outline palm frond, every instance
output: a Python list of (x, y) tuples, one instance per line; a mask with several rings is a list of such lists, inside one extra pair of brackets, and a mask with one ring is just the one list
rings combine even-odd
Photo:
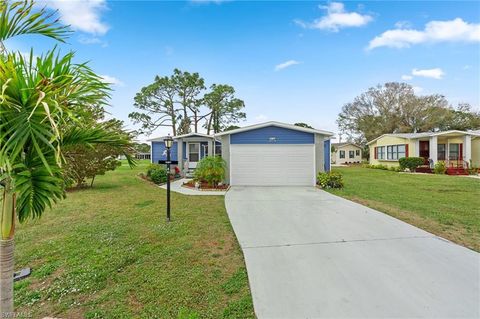
[(53, 152), (46, 152), (45, 157), (49, 164), (50, 170), (47, 170), (43, 161), (39, 160), (36, 154), (28, 154), (25, 161), (14, 166), (12, 175), (14, 183), (15, 190), (17, 194), (17, 214), (21, 223), (29, 218), (37, 218), (44, 212), (47, 207), (51, 207), (53, 203), (65, 197), (63, 182), (60, 168), (57, 164)]
[(34, 9), (34, 1), (31, 0), (19, 1), (0, 0), (0, 42), (15, 36), (27, 34), (37, 34), (49, 37), (62, 42), (65, 42), (71, 32), (69, 26), (61, 25), (56, 11), (48, 12), (46, 8), (44, 7), (36, 11)]
[(63, 135), (61, 144), (64, 149), (75, 146), (84, 145), (89, 147), (93, 147), (98, 144), (111, 146), (112, 147), (117, 147), (122, 150), (123, 155), (125, 156), (130, 166), (132, 167), (136, 165), (136, 161), (132, 155), (134, 152), (134, 146), (129, 135), (119, 133), (111, 129), (109, 122), (106, 123), (101, 123), (91, 127), (73, 126), (68, 129)]
[[(39, 57), (35, 58), (32, 50), (30, 57), (26, 58), (19, 53), (8, 53), (4, 59), (0, 59), (0, 118), (0, 167), (5, 167), (7, 158), (10, 162), (16, 162), (26, 149), (34, 149), (45, 164), (46, 170), (50, 169), (48, 163), (43, 157), (42, 150), (50, 148), (53, 150), (60, 145), (61, 136), (58, 127), (74, 119), (75, 110), (85, 105), (98, 105), (106, 102), (109, 95), (109, 87), (84, 64), (72, 64), (74, 53), (69, 53), (63, 56), (57, 54), (55, 49)], [(57, 159), (60, 165), (60, 153), (57, 151)]]

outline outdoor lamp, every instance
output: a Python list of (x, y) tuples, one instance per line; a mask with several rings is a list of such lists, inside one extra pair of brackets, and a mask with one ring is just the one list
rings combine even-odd
[(167, 167), (167, 222), (171, 222), (170, 211), (170, 180), (171, 160), (171, 155), (170, 151), (173, 144), (173, 139), (169, 134), (168, 136), (164, 138), (164, 142), (167, 153), (167, 157), (165, 163)]
[(170, 149), (172, 147), (173, 143), (173, 139), (169, 134), (168, 136), (164, 138), (164, 142), (166, 149)]

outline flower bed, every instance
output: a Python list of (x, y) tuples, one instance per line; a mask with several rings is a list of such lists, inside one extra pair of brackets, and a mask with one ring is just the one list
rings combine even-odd
[[(228, 190), (230, 186), (227, 184), (218, 185), (213, 187), (206, 182), (196, 182), (192, 180), (182, 184), (182, 187), (184, 187), (196, 190), (205, 191), (224, 191)], [(198, 188), (196, 187), (195, 183), (198, 183)]]

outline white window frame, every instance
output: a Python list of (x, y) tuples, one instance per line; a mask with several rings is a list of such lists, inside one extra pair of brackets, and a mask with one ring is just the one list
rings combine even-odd
[[(190, 163), (197, 163), (201, 158), (200, 159), (201, 154), (200, 143), (191, 143), (189, 142), (187, 146), (187, 158)], [(198, 145), (198, 161), (191, 161), (190, 156), (190, 145)], [(194, 152), (193, 152), (194, 154), (196, 153)]]

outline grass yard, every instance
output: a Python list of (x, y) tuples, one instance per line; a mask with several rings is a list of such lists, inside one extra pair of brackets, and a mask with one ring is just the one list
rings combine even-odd
[(477, 251), (480, 251), (480, 179), (453, 176), (426, 174), (409, 174), (357, 167), (349, 167), (347, 168), (333, 168), (344, 175), (345, 188), (341, 190), (330, 190), (331, 193), (347, 198), (383, 212), (430, 232)]
[(253, 307), (243, 257), (225, 211), (223, 196), (202, 196), (190, 197), (172, 193), (172, 224), (165, 223), (165, 191), (136, 177), (139, 172), (145, 169), (146, 162), (142, 162), (140, 166), (132, 170), (125, 166), (98, 178), (94, 188), (69, 193), (67, 199), (61, 202), (39, 220), (22, 225), (17, 228), (16, 243), (16, 269), (28, 266), (34, 268), (31, 277), (15, 284), (15, 310), (30, 313), (34, 319), (48, 316), (70, 318), (254, 318)]

